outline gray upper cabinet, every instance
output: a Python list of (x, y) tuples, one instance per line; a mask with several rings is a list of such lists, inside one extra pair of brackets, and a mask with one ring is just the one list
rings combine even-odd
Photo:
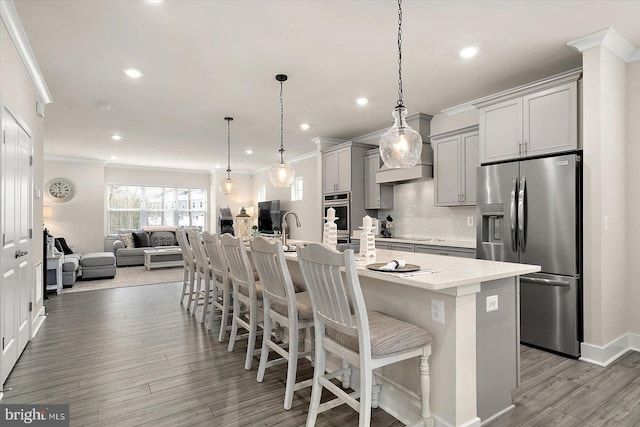
[(376, 174), (382, 164), (378, 148), (366, 152), (364, 157), (365, 191), (365, 209), (393, 209), (393, 188), (391, 185), (379, 184), (376, 183)]
[(582, 71), (578, 69), (491, 96), (481, 100), (474, 104), (479, 110), (480, 135), (479, 140), (479, 159), (481, 164), (566, 151), (577, 149), (579, 145), (578, 136), (578, 88), (577, 81)]
[(351, 191), (351, 147), (347, 146), (339, 149), (323, 153), (324, 190), (324, 193)]
[(479, 139), (478, 125), (470, 127), (438, 135), (432, 135), (431, 140), (435, 156), (435, 169), (434, 173), (435, 183), (435, 193), (434, 202), (435, 206), (447, 206), (476, 205), (476, 169), (479, 165), (478, 143)]

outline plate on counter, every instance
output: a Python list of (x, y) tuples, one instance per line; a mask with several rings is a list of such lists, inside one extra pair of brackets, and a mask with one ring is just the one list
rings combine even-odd
[(374, 271), (387, 272), (393, 272), (402, 273), (418, 271), (421, 267), (417, 265), (411, 264), (406, 264), (405, 267), (393, 269), (394, 270), (386, 269), (381, 268), (388, 264), (386, 263), (375, 263), (366, 265), (366, 268)]

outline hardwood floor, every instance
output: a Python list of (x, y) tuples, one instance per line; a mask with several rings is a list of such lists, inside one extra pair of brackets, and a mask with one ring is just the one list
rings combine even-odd
[[(54, 295), (46, 304), (48, 317), (37, 336), (28, 346), (5, 384), (5, 396), (1, 403), (70, 403), (70, 422), (72, 426), (292, 426), (304, 425), (309, 402), (310, 388), (295, 393), (292, 410), (286, 412), (283, 407), (286, 364), (268, 369), (263, 383), (256, 383), (257, 368), (247, 372), (243, 369), (246, 343), (240, 341), (232, 353), (227, 353), (227, 343), (218, 343), (216, 334), (208, 333), (195, 318), (186, 313), (178, 301), (180, 286), (175, 283)], [(357, 425), (358, 414), (345, 405), (318, 416), (318, 426), (338, 426)], [(403, 425), (379, 408), (372, 411), (372, 426), (399, 426)], [(311, 378), (313, 371), (307, 360), (299, 364), (299, 379)]]
[(512, 392), (515, 409), (485, 425), (490, 427), (541, 426), (613, 426), (629, 426), (640, 427), (640, 353), (630, 351), (607, 368), (600, 367), (576, 360), (566, 358), (521, 345), (521, 386)]
[[(305, 424), (310, 389), (295, 392), (292, 410), (286, 411), (282, 408), (286, 375), (286, 364), (267, 370), (263, 384), (255, 382), (256, 369), (245, 371), (243, 367), (246, 344), (239, 343), (232, 354), (182, 308), (178, 301), (180, 286), (175, 283), (65, 294), (51, 297), (47, 304), (48, 318), (37, 336), (28, 346), (5, 384), (5, 397), (1, 403), (69, 403), (72, 426), (299, 426)], [(513, 392), (515, 409), (488, 424), (492, 426), (640, 426), (640, 353), (630, 352), (607, 369), (521, 346), (522, 385)], [(344, 405), (319, 416), (318, 426), (357, 426), (357, 413)], [(372, 426), (398, 426), (403, 425), (380, 409), (375, 409), (372, 420)], [(312, 367), (304, 360), (299, 367), (299, 380), (312, 377)]]

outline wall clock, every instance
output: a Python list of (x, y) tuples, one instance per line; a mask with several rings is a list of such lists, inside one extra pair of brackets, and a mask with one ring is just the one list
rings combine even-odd
[(74, 187), (72, 183), (68, 180), (63, 178), (55, 178), (47, 182), (46, 186), (47, 196), (55, 202), (66, 202), (72, 199), (74, 195)]

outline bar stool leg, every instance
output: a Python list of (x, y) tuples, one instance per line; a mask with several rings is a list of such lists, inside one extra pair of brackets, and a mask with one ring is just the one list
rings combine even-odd
[(423, 356), (420, 356), (419, 369), (422, 408), (421, 409), (421, 417), (424, 421), (425, 427), (434, 427), (434, 418), (431, 416), (429, 399), (430, 399), (430, 370), (429, 363), (430, 347), (425, 352)]

